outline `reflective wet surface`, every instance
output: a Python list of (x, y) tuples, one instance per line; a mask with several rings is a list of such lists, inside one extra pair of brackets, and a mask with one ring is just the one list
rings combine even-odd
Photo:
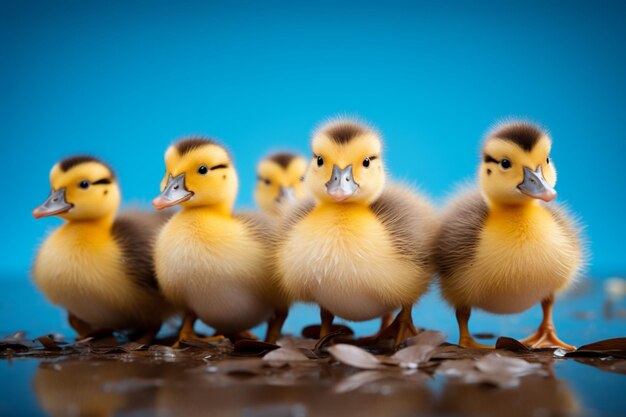
[[(626, 407), (626, 355), (623, 342), (595, 346), (593, 350), (566, 357), (552, 351), (533, 351), (497, 350), (502, 356), (521, 359), (538, 366), (538, 371), (522, 377), (516, 386), (506, 388), (462, 377), (462, 360), (474, 361), (489, 353), (459, 349), (449, 344), (437, 348), (435, 355), (417, 368), (390, 366), (374, 369), (357, 369), (338, 362), (328, 355), (325, 348), (315, 349), (315, 342), (298, 338), (291, 340), (310, 359), (297, 361), (268, 361), (263, 359), (263, 346), (235, 350), (229, 342), (213, 345), (199, 345), (176, 351), (164, 346), (148, 347), (105, 340), (75, 345), (70, 336), (64, 340), (58, 336), (32, 341), (29, 336), (18, 333), (2, 341), (0, 368), (3, 387), (0, 391), (0, 416), (205, 416), (322, 416), (333, 415), (402, 416), (425, 415), (510, 416), (622, 416)], [(626, 321), (621, 315), (625, 300), (614, 300), (608, 307), (601, 287), (587, 289), (562, 300), (566, 314), (558, 317), (564, 333), (579, 333), (578, 345), (603, 339), (626, 336)], [(477, 322), (475, 327), (486, 331), (485, 338), (503, 335), (500, 326), (519, 327), (519, 322), (509, 323)], [(437, 372), (444, 366), (460, 370), (458, 376)], [(307, 314), (296, 319), (312, 322), (316, 319)], [(427, 309), (446, 308), (425, 304)], [(27, 329), (15, 323), (15, 330)], [(455, 333), (447, 342), (455, 342)]]

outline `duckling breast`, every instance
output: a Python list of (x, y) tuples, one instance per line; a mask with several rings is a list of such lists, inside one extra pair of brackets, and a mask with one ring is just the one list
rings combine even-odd
[(336, 207), (317, 207), (292, 228), (278, 250), (278, 271), (286, 291), (296, 299), (318, 303), (344, 319), (360, 321), (374, 318), (399, 307), (404, 303), (411, 303), (428, 287), (425, 281), (417, 278), (425, 273), (396, 249), (389, 234), (374, 214), (368, 207), (344, 204)]

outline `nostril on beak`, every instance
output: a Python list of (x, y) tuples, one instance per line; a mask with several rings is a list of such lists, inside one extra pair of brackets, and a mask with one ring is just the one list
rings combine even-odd
[(56, 198), (52, 200), (54, 201), (52, 202), (55, 202), (59, 200)]
[(176, 190), (179, 188), (179, 185), (176, 185), (172, 188)]
[(350, 178), (348, 177), (346, 177), (346, 182), (350, 182)]

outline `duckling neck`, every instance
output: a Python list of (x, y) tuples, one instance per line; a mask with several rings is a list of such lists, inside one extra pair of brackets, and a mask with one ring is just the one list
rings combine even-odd
[(89, 238), (100, 238), (109, 236), (115, 219), (115, 212), (113, 214), (96, 219), (82, 220), (75, 220), (69, 221), (61, 227), (65, 233), (70, 233), (76, 236), (81, 236)]
[(220, 203), (216, 204), (203, 206), (187, 207), (183, 208), (183, 212), (191, 214), (192, 213), (198, 213), (215, 215), (228, 217), (232, 217), (233, 209), (232, 204), (226, 203)]

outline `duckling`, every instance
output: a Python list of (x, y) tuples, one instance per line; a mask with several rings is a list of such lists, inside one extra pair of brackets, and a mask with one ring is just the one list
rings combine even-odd
[(341, 118), (323, 125), (314, 134), (312, 140), (313, 160), (305, 178), (305, 183), (314, 198), (294, 209), (284, 222), (276, 254), (276, 269), (284, 289), (291, 299), (314, 302), (320, 305), (322, 322), (320, 338), (328, 334), (335, 316), (352, 321), (364, 321), (383, 316), (401, 308), (396, 320), (380, 336), (394, 338), (396, 345), (417, 332), (412, 321), (411, 309), (416, 300), (427, 290), (433, 270), (430, 260), (430, 245), (436, 229), (436, 222), (431, 205), (422, 197), (405, 187), (387, 184), (383, 162), (381, 137), (374, 129), (360, 122)]
[(116, 217), (121, 197), (120, 190), (113, 171), (105, 162), (89, 156), (72, 156), (55, 164), (50, 173), (51, 193), (47, 200), (33, 211), (33, 216), (37, 219), (50, 216), (58, 216), (67, 222), (52, 233), (39, 248), (33, 267), (33, 277), (37, 286), (51, 302), (68, 310), (69, 322), (81, 338), (101, 331), (130, 330), (143, 332), (140, 342), (149, 343), (158, 331), (163, 320), (171, 311), (160, 294), (155, 276), (152, 255), (153, 238), (166, 216), (147, 213), (126, 213)]
[(301, 156), (296, 154), (285, 152), (279, 152), (271, 155), (260, 161), (257, 167), (257, 184), (254, 195), (257, 205), (266, 213), (273, 216), (278, 216), (281, 211), (281, 207), (285, 204), (292, 204), (303, 199), (306, 195), (306, 190), (303, 183), (305, 174), (307, 169), (307, 161)]
[(434, 256), (440, 278), (441, 294), (455, 309), (460, 332), (460, 345), (464, 347), (486, 347), (474, 341), (468, 330), (468, 323), (472, 307), (498, 314), (511, 314), (521, 312), (540, 302), (543, 309), (543, 319), (536, 333), (522, 342), (533, 348), (544, 347), (575, 348), (558, 339), (552, 318), (554, 295), (569, 286), (581, 270), (585, 257), (577, 223), (563, 208), (551, 202), (557, 194), (554, 188), (557, 178), (556, 169), (550, 155), (552, 141), (549, 135), (536, 125), (523, 121), (515, 121), (498, 126), (488, 134), (483, 146), (479, 174), (480, 192), (465, 193), (452, 202), (443, 216), (442, 224), (435, 243)]
[[(243, 332), (270, 318), (279, 303), (278, 288), (273, 278), (270, 255), (274, 231), (270, 219), (259, 214), (234, 214), (233, 209), (238, 189), (238, 177), (230, 154), (221, 144), (209, 138), (193, 137), (179, 141), (168, 148), (165, 155), (166, 174), (161, 185), (162, 191), (152, 202), (158, 210), (179, 204), (183, 209), (176, 213), (159, 233), (155, 251), (157, 279), (167, 299), (187, 312), (176, 346), (183, 340), (217, 341), (225, 337), (241, 337)], [(197, 318), (215, 329), (217, 336), (202, 339), (194, 331), (194, 324)]]

